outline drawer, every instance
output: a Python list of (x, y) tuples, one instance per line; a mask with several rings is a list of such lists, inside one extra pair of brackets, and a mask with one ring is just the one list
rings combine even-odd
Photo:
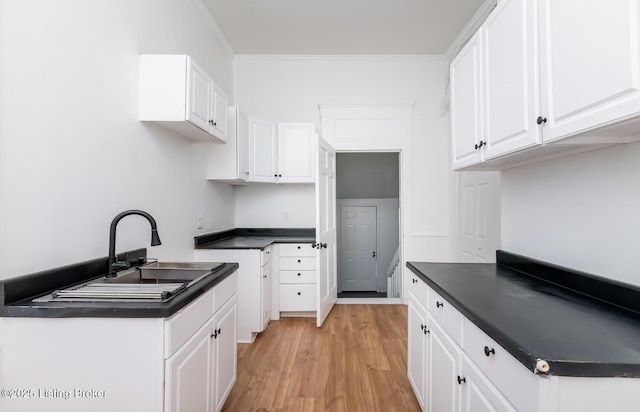
[(315, 284), (317, 280), (316, 271), (304, 270), (295, 271), (285, 270), (281, 270), (279, 273), (279, 278), (280, 284)]
[(442, 327), (458, 345), (462, 344), (463, 317), (461, 313), (432, 289), (428, 288), (429, 298), (427, 308), (429, 313)]
[(261, 255), (260, 257), (261, 261), (260, 265), (263, 266), (270, 262), (271, 260), (271, 246), (261, 250)]
[(281, 257), (279, 260), (280, 267), (279, 265), (280, 270), (316, 270), (316, 257), (307, 257), (289, 258)]
[(526, 412), (539, 410), (541, 378), (537, 377), (532, 371), (527, 370), (523, 365), (472, 322), (464, 318), (464, 334), (463, 349), (468, 358), (476, 365), (518, 411)]
[(210, 290), (165, 320), (165, 359), (171, 357), (183, 344), (189, 340), (214, 313), (214, 289)]
[(285, 285), (280, 285), (279, 306), (279, 310), (282, 312), (310, 311), (316, 311), (316, 284), (287, 284)]
[(316, 249), (312, 248), (310, 243), (299, 243), (293, 244), (285, 243), (287, 244), (281, 243), (279, 246), (279, 255), (282, 257), (316, 257)]
[(220, 309), (231, 297), (237, 293), (237, 272), (236, 271), (220, 283), (215, 286), (213, 290), (214, 294), (214, 312)]
[(412, 293), (414, 296), (425, 308), (428, 307), (429, 289), (426, 283), (415, 274), (411, 274), (409, 283), (408, 287), (408, 291)]

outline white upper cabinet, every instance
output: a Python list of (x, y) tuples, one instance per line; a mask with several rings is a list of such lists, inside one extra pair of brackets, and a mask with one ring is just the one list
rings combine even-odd
[(277, 129), (278, 131), (278, 167), (278, 183), (314, 183), (315, 179), (315, 152), (314, 148), (315, 138), (315, 123), (278, 123)]
[(478, 163), (483, 160), (483, 153), (480, 149), (482, 126), (481, 64), (480, 60), (481, 52), (481, 37), (483, 33), (480, 29), (469, 41), (452, 62), (450, 71), (451, 95), (450, 111), (451, 109), (453, 167), (455, 169)]
[(535, 1), (502, 0), (483, 25), (482, 48), (482, 73), (484, 89), (483, 100), (483, 124), (484, 158), (489, 159), (539, 144), (541, 140), (540, 128), (536, 123), (538, 105), (537, 40), (535, 22)]
[(544, 142), (552, 141), (613, 122), (636, 116), (640, 113), (640, 5), (637, 0), (586, 1), (575, 0), (568, 1), (540, 0), (541, 16), (541, 72), (544, 95), (542, 112), (546, 122), (544, 129)]
[(453, 154), (453, 169), (459, 169), (541, 143), (540, 132), (535, 120), (538, 106), (537, 47), (535, 23), (535, 1), (505, 0), (500, 2), (484, 24), (469, 41), (452, 62), (450, 71), (451, 85), (451, 103)]
[(276, 182), (277, 178), (277, 132), (276, 123), (249, 117), (249, 145), (248, 149), (249, 169), (248, 181), (257, 182)]
[(179, 135), (194, 141), (226, 142), (227, 137), (227, 114), (228, 98), (205, 71), (188, 55), (141, 55), (139, 61), (139, 113), (141, 121), (151, 121), (175, 132)]
[(230, 107), (229, 112), (229, 132), (227, 145), (208, 147), (208, 163), (207, 178), (211, 180), (220, 180), (232, 183), (315, 183), (315, 154), (316, 136), (314, 123), (278, 123), (249, 117), (236, 107)]
[(207, 178), (211, 180), (216, 180), (241, 183), (247, 181), (249, 175), (248, 156), (249, 132), (249, 118), (240, 108), (233, 106), (228, 108), (228, 124), (227, 143), (224, 145), (208, 145), (207, 149)]
[(496, 170), (622, 143), (629, 143), (640, 138), (640, 13), (637, 0), (618, 0), (607, 2), (586, 2), (577, 0), (501, 0), (478, 31), (452, 62), (450, 71), (453, 169)]

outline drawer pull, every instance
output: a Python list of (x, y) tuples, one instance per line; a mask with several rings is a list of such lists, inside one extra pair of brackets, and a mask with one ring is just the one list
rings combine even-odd
[(214, 339), (218, 339), (216, 338), (221, 334), (221, 330), (219, 327), (218, 329), (214, 329), (214, 331), (212, 335), (210, 336), (213, 337)]
[(299, 263), (301, 263), (301, 260), (299, 259), (296, 261)]
[(436, 301), (436, 307), (438, 308), (443, 307), (443, 303), (438, 301)]
[(415, 283), (413, 284), (417, 283), (417, 279), (413, 278), (412, 281), (412, 283)]
[(461, 384), (466, 382), (466, 378), (459, 376), (457, 376), (457, 377), (458, 384), (462, 385)]
[(301, 273), (297, 273), (297, 276), (301, 276)]
[(492, 354), (496, 355), (495, 354), (495, 349), (493, 348), (490, 349), (488, 346), (484, 346), (484, 354), (488, 357)]
[(300, 296), (301, 294), (301, 292), (296, 292), (298, 293), (296, 294)]
[(301, 246), (296, 246), (298, 247), (296, 248), (300, 250), (301, 248)]

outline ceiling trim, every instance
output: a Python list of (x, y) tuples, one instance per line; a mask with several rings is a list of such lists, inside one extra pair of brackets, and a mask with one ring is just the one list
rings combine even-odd
[(359, 55), (297, 55), (265, 54), (239, 54), (234, 56), (234, 60), (374, 60), (397, 61), (440, 61), (448, 59), (445, 55)]
[(235, 53), (233, 49), (228, 40), (222, 31), (209, 10), (201, 0), (190, 0), (196, 9), (204, 18), (207, 24), (224, 49), (230, 56), (234, 57)]
[(496, 6), (498, 0), (485, 0), (485, 1), (471, 19), (465, 26), (451, 44), (444, 54), (450, 63), (451, 62), (460, 49), (466, 44), (471, 37), (485, 21), (490, 13)]

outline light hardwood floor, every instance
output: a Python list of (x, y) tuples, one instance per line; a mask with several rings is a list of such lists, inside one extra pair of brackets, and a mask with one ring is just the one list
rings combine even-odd
[(342, 411), (346, 412), (393, 411), (407, 412), (420, 410), (407, 377), (407, 307), (403, 305), (335, 305), (321, 328), (316, 327), (315, 318), (283, 318), (278, 321), (272, 321), (267, 329), (257, 337), (253, 344), (238, 344), (238, 379), (223, 409), (224, 412), (266, 411)]

